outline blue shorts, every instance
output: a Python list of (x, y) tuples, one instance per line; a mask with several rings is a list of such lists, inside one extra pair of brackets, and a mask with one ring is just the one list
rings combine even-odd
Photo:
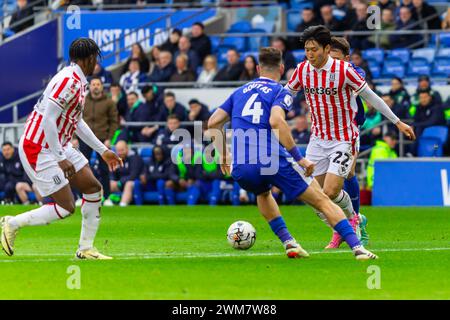
[(275, 186), (281, 190), (285, 195), (288, 202), (293, 201), (306, 190), (312, 181), (313, 177), (307, 177), (304, 175), (304, 171), (296, 162), (291, 162), (284, 158), (280, 158), (279, 169), (274, 174), (268, 175), (261, 174), (261, 170), (264, 166), (257, 164), (247, 164), (233, 165), (231, 177), (244, 189), (257, 195), (271, 190), (272, 186)]

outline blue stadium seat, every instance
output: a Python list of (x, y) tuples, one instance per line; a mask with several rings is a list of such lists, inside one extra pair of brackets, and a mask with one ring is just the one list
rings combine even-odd
[(250, 22), (246, 21), (239, 21), (234, 23), (233, 23), (228, 30), (229, 33), (245, 33), (249, 32), (252, 28)]
[(440, 48), (437, 52), (435, 57), (437, 58), (440, 57), (450, 57), (450, 48)]
[(430, 137), (420, 137), (418, 141), (418, 149), (417, 153), (418, 157), (442, 157), (443, 154), (442, 145), (440, 144), (438, 139)]
[(222, 45), (233, 45), (239, 52), (243, 52), (247, 50), (247, 38), (245, 37), (236, 37), (232, 36), (230, 37), (225, 37), (223, 40)]
[(392, 77), (396, 76), (401, 78), (404, 77), (405, 73), (405, 67), (403, 63), (400, 59), (401, 58), (392, 57), (390, 58), (386, 58), (383, 67), (382, 72), (382, 76), (385, 77)]
[(313, 8), (313, 2), (309, 0), (291, 0), (290, 2), (291, 8), (296, 9)]
[(5, 193), (4, 192), (0, 192), (0, 200), (3, 200), (5, 196)]
[(433, 48), (419, 48), (421, 49), (417, 49), (413, 50), (411, 59), (412, 58), (424, 58), (431, 64), (433, 61), (435, 56), (436, 50)]
[(444, 126), (433, 126), (425, 129), (422, 134), (421, 137), (434, 138), (438, 139), (439, 142), (444, 145), (446, 143), (448, 136), (448, 131), (449, 131), (448, 127)]
[(441, 73), (450, 76), (450, 56), (446, 57), (439, 57), (435, 58), (433, 70), (433, 74)]
[(223, 44), (219, 46), (217, 50), (217, 57), (218, 63), (219, 65), (225, 63), (226, 63), (227, 59), (226, 58), (227, 51), (230, 49), (235, 49), (237, 48), (233, 45), (229, 45)]
[(375, 59), (378, 63), (382, 63), (384, 59), (384, 50), (379, 48), (373, 48), (371, 49), (367, 49), (362, 52), (362, 56), (364, 59), (368, 59), (370, 58)]
[[(253, 36), (248, 38), (248, 50), (253, 51), (258, 51), (261, 47), (265, 47), (269, 46), (269, 37), (267, 36)], [(252, 29), (248, 32), (251, 33), (266, 33), (266, 30), (262, 29)], [(257, 56), (258, 55), (254, 56), (257, 57)]]
[(257, 59), (258, 59), (259, 51), (246, 51), (248, 52), (243, 52), (241, 56), (241, 60), (242, 60), (246, 59), (244, 58), (248, 56), (253, 56)]
[(400, 49), (395, 49), (388, 51), (387, 56), (388, 57), (397, 57), (401, 59), (404, 64), (406, 64), (409, 62), (411, 53), (409, 49), (405, 48), (398, 48)]
[(407, 71), (408, 76), (413, 77), (417, 77), (421, 75), (427, 75), (429, 76), (431, 72), (431, 68), (429, 63), (428, 62), (425, 58), (412, 58), (408, 66), (408, 73)]
[(211, 41), (212, 51), (213, 53), (217, 52), (217, 48), (219, 47), (222, 41), (222, 38), (218, 36), (209, 36), (209, 37)]
[(272, 33), (274, 31), (274, 27), (275, 25), (274, 21), (264, 21), (266, 22), (256, 23), (253, 27), (256, 29), (263, 29), (268, 33)]
[(449, 48), (450, 46), (450, 32), (447, 32), (439, 34), (439, 37), (440, 45), (443, 47)]
[(303, 50), (293, 50), (292, 53), (293, 54), (295, 58), (297, 63), (302, 62), (304, 60), (305, 56), (305, 51)]
[(140, 150), (140, 156), (143, 160), (145, 164), (148, 164), (152, 156), (153, 147), (145, 147)]
[(300, 24), (302, 21), (300, 10), (289, 10), (286, 12), (287, 30), (290, 31), (295, 31), (296, 28), (298, 24)]
[(373, 78), (378, 79), (376, 78), (380, 78), (382, 69), (380, 63), (379, 63), (374, 59), (367, 59), (368, 64), (370, 71), (372, 74)]

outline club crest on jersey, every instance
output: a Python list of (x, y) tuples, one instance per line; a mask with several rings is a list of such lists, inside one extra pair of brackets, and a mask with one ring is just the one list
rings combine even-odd
[(336, 74), (332, 73), (330, 75), (330, 79), (329, 77), (330, 81), (335, 81), (335, 75)]

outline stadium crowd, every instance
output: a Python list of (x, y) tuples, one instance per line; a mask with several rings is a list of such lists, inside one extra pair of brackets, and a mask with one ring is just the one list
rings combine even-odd
[[(202, 22), (192, 24), (189, 35), (173, 28), (167, 41), (145, 52), (139, 43), (133, 44), (129, 58), (123, 64), (119, 77), (115, 77), (98, 63), (90, 82), (90, 90), (86, 100), (84, 118), (97, 136), (108, 146), (113, 146), (124, 162), (124, 167), (111, 174), (103, 160), (81, 141), (75, 138), (74, 143), (91, 162), (96, 175), (103, 184), (105, 205), (152, 202), (162, 204), (186, 203), (191, 205), (201, 202), (214, 205), (224, 201), (236, 205), (252, 201), (252, 196), (243, 191), (228, 177), (223, 176), (216, 162), (208, 162), (202, 151), (187, 145), (176, 151), (177, 162), (173, 163), (170, 156), (177, 142), (174, 132), (178, 127), (193, 130), (192, 126), (181, 125), (181, 121), (202, 121), (204, 130), (214, 106), (208, 106), (193, 97), (186, 106), (179, 103), (175, 94), (160, 83), (183, 82), (212, 83), (216, 81), (249, 81), (258, 77), (256, 70), (257, 56), (249, 54), (245, 55), (232, 46), (227, 50), (222, 63)], [(368, 64), (360, 51), (374, 47), (373, 36), (353, 36), (348, 38), (353, 50), (350, 58), (353, 63), (365, 70), (368, 83), (400, 118), (411, 123), (419, 138), (426, 128), (438, 125), (450, 125), (450, 97), (444, 101), (438, 91), (434, 90), (429, 75), (419, 75), (414, 95), (409, 95), (405, 88), (401, 77), (392, 77), (389, 92), (379, 92), (373, 81)], [(310, 25), (324, 24), (333, 31), (366, 30), (367, 4), (362, 0), (315, 1), (313, 6), (302, 10), (302, 21), (294, 30), (300, 33)], [(382, 10), (382, 30), (450, 29), (449, 13), (441, 21), (434, 8), (421, 0), (402, 0), (401, 4), (388, 0), (379, 0), (378, 4)], [(373, 163), (376, 159), (397, 157), (398, 151), (398, 140), (393, 127), (389, 126), (387, 132), (379, 127), (384, 117), (369, 104), (365, 103), (366, 120), (361, 129), (361, 151), (373, 147), (368, 166), (367, 187), (371, 187), (373, 183)], [(17, 152), (10, 143), (4, 142), (0, 159), (0, 191), (6, 202), (17, 202), (42, 201), (38, 194), (30, 199), (33, 187), (21, 167)], [(292, 126), (292, 133), (297, 145), (306, 145), (309, 140), (309, 111), (302, 91), (294, 99), (294, 108), (287, 116)], [(269, 44), (282, 50), (286, 69), (284, 79), (289, 79), (298, 62), (292, 50), (300, 50), (298, 38), (274, 37)], [(425, 40), (419, 35), (395, 36), (380, 39), (383, 48), (390, 49), (412, 45), (425, 46)], [(165, 122), (165, 125), (132, 126), (133, 122)], [(417, 155), (417, 145), (408, 145), (406, 151), (412, 156)], [(28, 14), (19, 10), (15, 19), (19, 21)], [(151, 147), (137, 149), (129, 147), (136, 144), (145, 144)], [(25, 8), (27, 0), (17, 0), (18, 8)], [(89, 4), (91, 1), (71, 1), (80, 4)], [(134, 4), (142, 1), (127, 1)], [(288, 1), (279, 1), (288, 6)], [(426, 17), (435, 17), (425, 22)], [(449, 151), (447, 138), (447, 156)]]

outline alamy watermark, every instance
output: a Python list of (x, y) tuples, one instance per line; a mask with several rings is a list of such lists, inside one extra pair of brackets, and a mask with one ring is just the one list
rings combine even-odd
[(375, 265), (369, 265), (367, 269), (367, 274), (369, 274), (370, 275), (367, 280), (366, 284), (368, 289), (371, 290), (377, 289), (377, 290), (381, 289), (381, 270), (379, 266)]
[(69, 275), (66, 281), (66, 285), (67, 289), (72, 290), (80, 290), (81, 288), (81, 270), (79, 266), (75, 265), (71, 265), (67, 268), (66, 273)]

